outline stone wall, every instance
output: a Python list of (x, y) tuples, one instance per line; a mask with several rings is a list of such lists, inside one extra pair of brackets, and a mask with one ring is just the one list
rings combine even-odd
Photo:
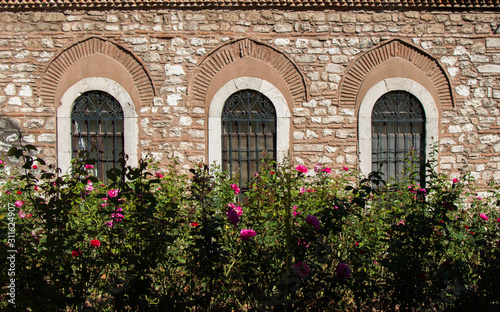
[(296, 162), (311, 165), (321, 163), (337, 169), (358, 166), (357, 106), (343, 104), (340, 94), (345, 74), (356, 60), (365, 53), (392, 39), (400, 39), (434, 60), (443, 68), (453, 97), (453, 105), (439, 105), (439, 164), (441, 172), (458, 175), (465, 161), (479, 180), (500, 179), (500, 36), (494, 33), (500, 23), (500, 11), (435, 12), (417, 11), (314, 11), (250, 10), (233, 10), (70, 11), (58, 12), (0, 12), (0, 146), (4, 149), (18, 141), (20, 129), (23, 143), (33, 144), (40, 148), (40, 155), (51, 163), (56, 163), (56, 112), (59, 104), (48, 101), (41, 95), (40, 89), (50, 63), (66, 49), (90, 37), (96, 37), (111, 41), (133, 53), (147, 69), (156, 90), (154, 98), (137, 106), (139, 130), (139, 156), (151, 155), (157, 160), (166, 162), (169, 157), (178, 157), (184, 169), (201, 162), (207, 162), (207, 120), (208, 108), (205, 103), (193, 100), (190, 84), (199, 64), (212, 52), (226, 44), (244, 38), (265, 44), (293, 62), (304, 77), (307, 93), (302, 100), (287, 104), (292, 114), (290, 134), (291, 157)]

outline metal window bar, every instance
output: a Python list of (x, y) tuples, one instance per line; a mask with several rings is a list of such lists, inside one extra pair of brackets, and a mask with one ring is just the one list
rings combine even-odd
[(118, 101), (113, 97), (107, 93), (100, 91), (90, 91), (81, 95), (75, 100), (72, 115), (72, 150), (73, 158), (78, 157), (78, 153), (82, 150), (88, 150), (90, 158), (96, 159), (95, 174), (103, 181), (107, 180), (105, 173), (109, 169), (118, 167), (118, 160), (124, 155), (123, 124), (123, 111)]
[(276, 115), (274, 107), (270, 100), (259, 92), (252, 90), (243, 90), (235, 93), (226, 100), (222, 117), (222, 153), (223, 157), (222, 162), (222, 169), (228, 171), (232, 174), (239, 174), (239, 181), (240, 187), (244, 190), (248, 188), (250, 180), (254, 173), (259, 171), (260, 163), (264, 156), (264, 150), (266, 151), (270, 159), (274, 161), (276, 145)]
[(372, 114), (372, 170), (377, 171), (379, 170), (383, 173), (386, 180), (393, 178), (397, 181), (401, 179), (409, 154), (413, 151), (419, 162), (415, 165), (419, 168), (421, 185), (425, 184), (425, 114), (422, 106), (416, 97), (409, 93), (404, 91), (392, 91), (379, 98), (374, 106)]

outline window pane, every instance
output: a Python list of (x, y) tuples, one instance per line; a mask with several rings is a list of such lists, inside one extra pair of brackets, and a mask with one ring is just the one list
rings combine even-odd
[(72, 146), (73, 158), (77, 157), (80, 151), (85, 150), (89, 152), (89, 157), (97, 160), (97, 173), (100, 179), (106, 180), (105, 171), (118, 166), (118, 159), (124, 156), (123, 127), (123, 112), (121, 106), (115, 98), (105, 92), (99, 91), (91, 91), (83, 94), (75, 100), (72, 113), (73, 135)]
[(425, 132), (425, 115), (421, 104), (416, 97), (407, 92), (401, 91), (392, 91), (384, 95), (375, 103), (372, 114), (372, 170), (378, 171), (379, 170), (383, 173), (386, 180), (393, 178), (397, 180), (401, 177), (405, 169), (406, 163), (409, 159), (410, 153), (414, 153), (417, 160), (415, 164), (421, 173), (421, 183), (424, 184), (423, 177), (423, 165), (425, 161)]
[(243, 90), (235, 93), (226, 100), (222, 116), (222, 127), (223, 131), (222, 138), (222, 163), (223, 170), (228, 170), (232, 173), (240, 175), (240, 188), (244, 189), (248, 188), (249, 180), (257, 171), (259, 167), (259, 163), (264, 157), (264, 150), (272, 160), (274, 160), (276, 135), (276, 116), (274, 107), (270, 100), (262, 94), (253, 90)]

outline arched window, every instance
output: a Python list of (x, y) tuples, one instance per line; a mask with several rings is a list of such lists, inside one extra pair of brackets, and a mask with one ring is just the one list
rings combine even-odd
[(240, 177), (240, 187), (244, 189), (248, 188), (250, 179), (259, 169), (260, 162), (264, 157), (264, 152), (272, 160), (276, 160), (276, 113), (274, 105), (268, 98), (258, 91), (247, 89), (232, 94), (225, 102), (222, 114), (222, 170), (228, 171), (232, 174), (239, 173)]
[(120, 104), (114, 97), (107, 93), (102, 91), (90, 91), (82, 94), (75, 100), (71, 116), (72, 132), (72, 158), (76, 158), (81, 150), (85, 150), (89, 152), (89, 157), (98, 160), (95, 167), (96, 173), (101, 180), (106, 181), (105, 171), (117, 167), (119, 158), (124, 157), (124, 116), (122, 108)]
[(408, 156), (413, 152), (417, 162), (415, 165), (419, 171), (421, 183), (424, 183), (426, 144), (425, 139), (426, 135), (425, 130), (425, 115), (423, 107), (419, 100), (415, 96), (408, 92), (399, 90), (389, 92), (380, 97), (376, 102), (373, 108), (371, 119), (372, 119), (372, 171), (381, 171), (384, 175), (385, 180), (392, 178), (399, 179), (407, 162), (414, 161)]

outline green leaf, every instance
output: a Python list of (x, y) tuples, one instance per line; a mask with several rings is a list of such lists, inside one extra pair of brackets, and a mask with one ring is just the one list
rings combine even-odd
[(18, 148), (16, 147), (12, 147), (8, 150), (7, 155), (9, 157), (15, 156), (17, 151), (18, 151)]

